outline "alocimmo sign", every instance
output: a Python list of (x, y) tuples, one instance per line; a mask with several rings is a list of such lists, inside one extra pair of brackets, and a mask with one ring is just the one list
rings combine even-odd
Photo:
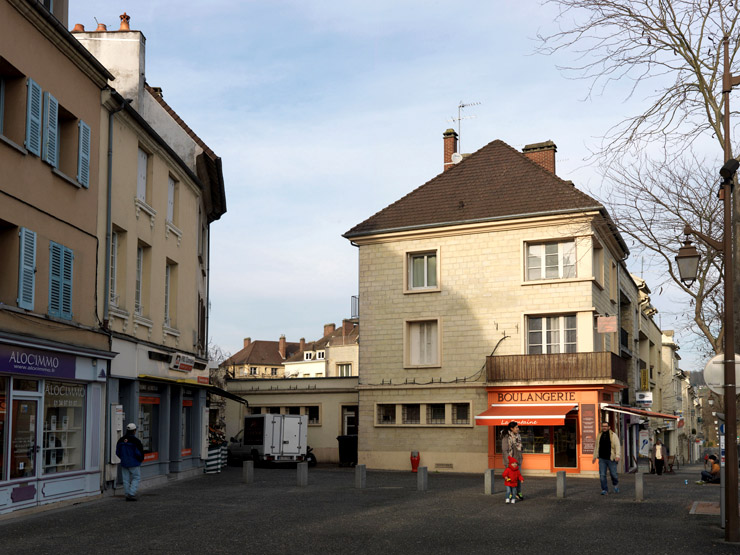
[(75, 378), (76, 357), (67, 354), (12, 346), (1, 344), (0, 349), (0, 371), (46, 377), (63, 378)]

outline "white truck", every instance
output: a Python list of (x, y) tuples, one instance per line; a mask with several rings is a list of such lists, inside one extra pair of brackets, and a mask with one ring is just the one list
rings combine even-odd
[(307, 462), (312, 466), (316, 464), (316, 459), (307, 443), (307, 432), (308, 416), (302, 415), (261, 414), (244, 416), (244, 427), (236, 436), (231, 438), (228, 448), (228, 459), (233, 465), (245, 460), (254, 460), (256, 465), (261, 462), (278, 463), (286, 463)]

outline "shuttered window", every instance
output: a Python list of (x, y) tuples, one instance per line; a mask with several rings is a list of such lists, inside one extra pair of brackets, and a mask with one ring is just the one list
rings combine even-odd
[(17, 303), (19, 307), (29, 310), (33, 310), (34, 306), (35, 281), (36, 233), (26, 228), (20, 228), (20, 249), (19, 272), (19, 282)]
[(41, 157), (42, 112), (42, 88), (35, 82), (29, 78), (27, 82), (27, 106), (26, 129), (26, 135), (25, 146), (28, 151)]
[(50, 241), (50, 278), (49, 301), (49, 315), (67, 319), (72, 319), (72, 292), (73, 270), (73, 251), (62, 245)]
[(43, 124), (43, 138), (42, 159), (54, 167), (58, 167), (59, 139), (59, 107), (57, 99), (47, 92), (43, 94), (44, 101)]
[(147, 180), (148, 158), (148, 154), (140, 148), (138, 150), (137, 177), (137, 198), (143, 202), (147, 202)]
[(84, 188), (89, 188), (91, 145), (91, 133), (90, 128), (84, 121), (80, 120), (79, 125), (78, 163), (77, 176), (77, 180)]

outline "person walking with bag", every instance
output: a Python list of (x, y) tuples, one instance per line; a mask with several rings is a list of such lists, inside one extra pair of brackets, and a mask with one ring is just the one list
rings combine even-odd
[(136, 432), (136, 424), (130, 422), (127, 426), (126, 434), (119, 439), (116, 446), (116, 454), (120, 459), (124, 492), (126, 497), (126, 501), (137, 501), (136, 494), (140, 478), (140, 466), (144, 459), (144, 449), (140, 440), (135, 436)]
[[(520, 470), (522, 466), (522, 442), (519, 427), (517, 421), (510, 421), (508, 427), (502, 434), (501, 447), (504, 465), (507, 469), (509, 466), (509, 457), (515, 458)], [(516, 487), (516, 498), (521, 501), (523, 497), (520, 483)]]

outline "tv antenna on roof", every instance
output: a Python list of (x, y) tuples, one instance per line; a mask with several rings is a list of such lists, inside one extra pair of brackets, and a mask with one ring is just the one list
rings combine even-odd
[(481, 104), (481, 102), (473, 102), (467, 103), (460, 101), (458, 108), (458, 115), (456, 119), (453, 115), (450, 121), (453, 122), (457, 122), (458, 130), (458, 152), (461, 152), (461, 121), (464, 119), (472, 119), (476, 117), (475, 115), (462, 116), (462, 110), (467, 107), (476, 106)]

